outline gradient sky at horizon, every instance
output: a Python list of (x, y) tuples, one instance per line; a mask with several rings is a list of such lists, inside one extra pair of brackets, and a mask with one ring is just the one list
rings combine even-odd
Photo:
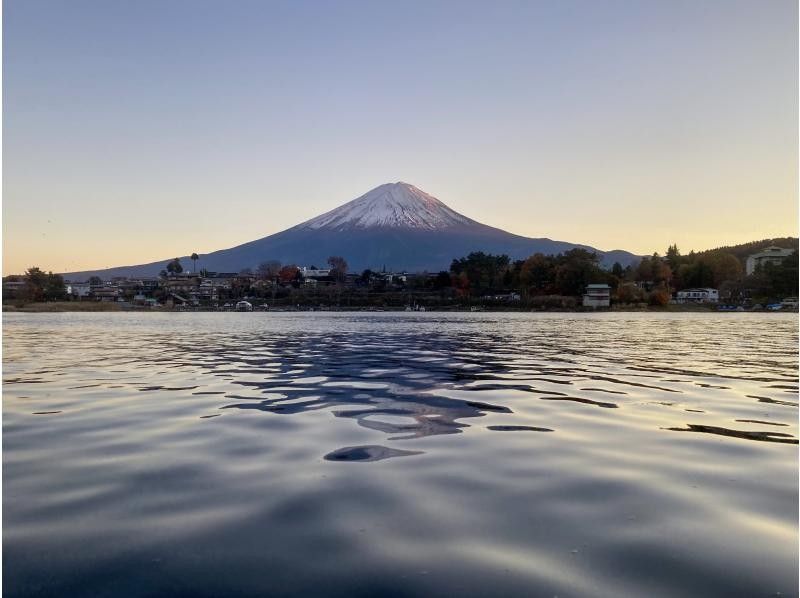
[(798, 15), (795, 1), (669, 1), (338, 2), (158, 0), (6, 0), (3, 4), (3, 273), (17, 273), (32, 265), (59, 272), (127, 265), (225, 248), (275, 233), (351, 200), (383, 182), (410, 181), (468, 217), (516, 233), (643, 253), (662, 252), (674, 241), (685, 251), (798, 233)]

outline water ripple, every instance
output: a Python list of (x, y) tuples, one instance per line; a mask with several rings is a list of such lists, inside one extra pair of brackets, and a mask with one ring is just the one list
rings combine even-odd
[(3, 383), (4, 591), (14, 596), (267, 595), (502, 595), (653, 596), (793, 594), (797, 575), (797, 317), (790, 314), (164, 314), (5, 314)]

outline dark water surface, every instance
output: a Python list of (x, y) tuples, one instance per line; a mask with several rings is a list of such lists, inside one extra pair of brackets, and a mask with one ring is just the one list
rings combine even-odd
[(798, 319), (794, 314), (326, 314), (3, 314), (3, 583), (6, 596), (271, 596), (294, 595), (387, 596), (753, 596), (796, 595), (798, 568)]

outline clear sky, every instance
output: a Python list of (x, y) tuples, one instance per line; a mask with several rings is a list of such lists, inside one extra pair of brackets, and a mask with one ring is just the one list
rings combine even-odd
[(798, 233), (798, 14), (794, 0), (639, 0), (423, 2), (129, 0), (4, 0), (3, 5), (3, 270), (12, 274), (34, 264), (57, 272), (140, 263), (193, 252), (206, 253), (272, 234), (339, 205), (380, 184), (402, 180), (418, 186), (469, 217), (517, 233), (651, 254), (675, 241), (683, 251)]

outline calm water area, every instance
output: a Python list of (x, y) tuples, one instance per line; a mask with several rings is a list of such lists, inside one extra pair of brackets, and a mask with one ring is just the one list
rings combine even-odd
[(305, 313), (83, 313), (3, 315), (3, 587), (5, 596), (561, 596), (794, 596), (798, 592), (798, 314), (756, 313)]

